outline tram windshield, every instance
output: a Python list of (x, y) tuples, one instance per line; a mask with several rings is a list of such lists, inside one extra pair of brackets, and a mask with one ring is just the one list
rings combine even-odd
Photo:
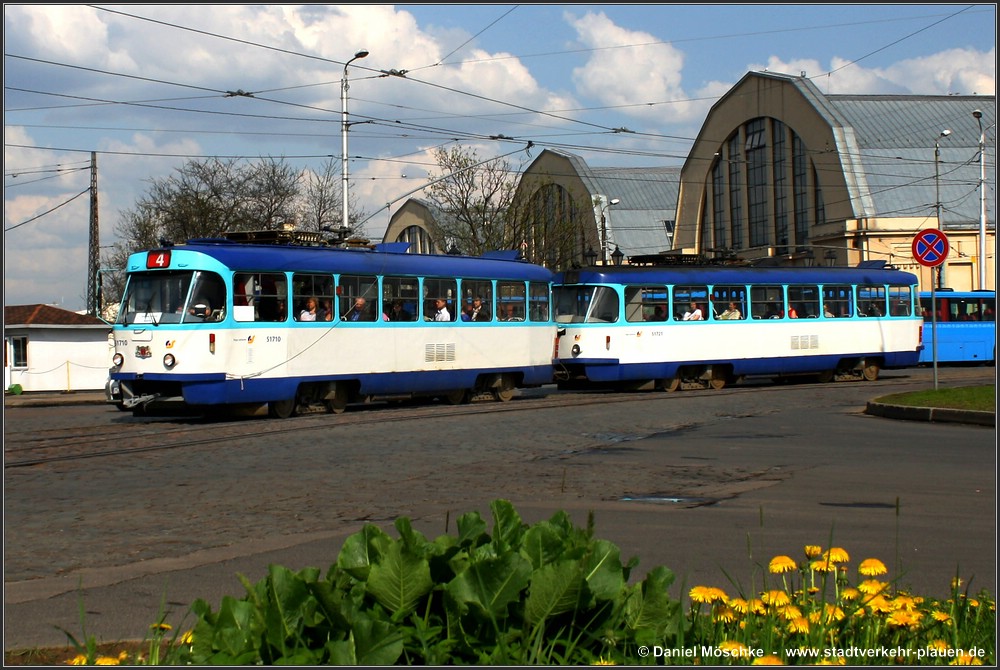
[(225, 306), (225, 285), (221, 277), (213, 273), (193, 271), (167, 271), (158, 272), (135, 273), (130, 275), (117, 321), (120, 325), (147, 324), (157, 326), (162, 324), (201, 323), (208, 321), (218, 321), (223, 318)]
[(560, 323), (578, 323), (617, 322), (620, 310), (618, 293), (612, 287), (598, 286), (559, 286), (554, 288), (554, 298), (556, 313), (556, 321)]

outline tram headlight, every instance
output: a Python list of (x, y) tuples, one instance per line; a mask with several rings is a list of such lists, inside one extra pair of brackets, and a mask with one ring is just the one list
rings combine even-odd
[(169, 353), (163, 356), (163, 365), (168, 369), (172, 369), (176, 364), (175, 356)]
[(115, 353), (112, 358), (112, 362), (115, 367), (120, 367), (123, 365), (124, 359), (123, 355), (120, 353)]
[(574, 344), (571, 349), (571, 352), (574, 357), (580, 356), (581, 352), (581, 348), (578, 344)]

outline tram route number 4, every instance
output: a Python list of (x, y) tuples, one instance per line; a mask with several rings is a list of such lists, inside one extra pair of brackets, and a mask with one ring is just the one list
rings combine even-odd
[(919, 264), (928, 267), (936, 267), (942, 264), (947, 257), (950, 248), (947, 236), (942, 231), (935, 229), (925, 229), (916, 234), (912, 243), (912, 250), (913, 256)]

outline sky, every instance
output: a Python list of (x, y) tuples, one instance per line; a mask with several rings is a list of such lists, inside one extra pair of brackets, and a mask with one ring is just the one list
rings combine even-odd
[[(807, 76), (826, 94), (996, 95), (996, 5), (868, 4), (806, 5), (784, 4), (601, 4), (331, 5), (4, 5), (4, 305), (53, 304), (74, 311), (85, 309), (90, 219), (91, 155), (95, 155), (101, 248), (115, 244), (118, 221), (159, 181), (192, 160), (280, 158), (304, 173), (343, 156), (341, 82), (346, 70), (349, 87), (348, 178), (351, 199), (363, 213), (365, 234), (380, 241), (393, 212), (441, 173), (432, 157), (437, 148), (461, 147), (484, 159), (505, 155), (514, 167), (524, 167), (546, 147), (579, 155), (593, 167), (680, 167), (712, 105), (750, 70)], [(364, 49), (370, 54), (346, 63)]]

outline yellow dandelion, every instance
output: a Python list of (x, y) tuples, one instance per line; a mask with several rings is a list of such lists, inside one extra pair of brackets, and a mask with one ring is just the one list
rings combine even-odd
[(858, 565), (858, 572), (862, 575), (872, 577), (885, 574), (888, 572), (886, 567), (883, 562), (876, 558), (866, 558)]
[(105, 666), (112, 665), (118, 666), (120, 663), (119, 659), (115, 657), (103, 656), (98, 656), (95, 661), (95, 665), (103, 665)]
[(813, 559), (819, 556), (822, 552), (822, 548), (817, 545), (806, 545), (804, 548), (804, 552), (807, 558)]
[(842, 548), (838, 547), (832, 547), (824, 554), (831, 562), (840, 563), (849, 562), (850, 558), (848, 552)]
[(888, 584), (874, 579), (869, 579), (858, 584), (857, 589), (861, 592), (867, 595), (872, 595), (880, 593), (888, 586)]
[(590, 664), (592, 665), (597, 666), (612, 666), (617, 664), (612, 660), (601, 657), (596, 661)]
[(952, 620), (950, 614), (940, 610), (935, 610), (931, 613), (931, 617), (936, 621), (941, 623), (950, 624)]
[(824, 607), (822, 611), (814, 611), (809, 614), (809, 621), (814, 624), (823, 623), (830, 623), (843, 620), (846, 616), (844, 612), (840, 607), (827, 603)]
[(886, 620), (889, 625), (897, 627), (913, 627), (918, 626), (921, 618), (921, 613), (904, 610), (895, 610), (888, 616)]
[(815, 586), (811, 586), (807, 589), (807, 593), (810, 595), (815, 595), (820, 592), (820, 588)]
[(194, 643), (194, 637), (193, 630), (188, 630), (179, 637), (179, 643), (183, 645), (190, 645)]
[(761, 600), (767, 605), (774, 607), (782, 607), (789, 604), (791, 602), (790, 598), (786, 592), (781, 590), (771, 590), (762, 594)]
[(731, 607), (724, 605), (716, 605), (713, 611), (713, 620), (716, 622), (727, 623), (731, 623), (735, 621), (737, 617), (736, 612)]
[(770, 655), (758, 657), (752, 661), (751, 665), (784, 665), (783, 661), (777, 656), (773, 654)]
[(751, 613), (761, 615), (766, 614), (766, 608), (765, 604), (763, 600), (758, 598), (754, 598), (756, 599), (751, 599), (748, 603), (749, 608)]
[(852, 587), (847, 587), (841, 591), (841, 596), (844, 600), (848, 601), (852, 601), (857, 599), (861, 595), (860, 591), (856, 588)]
[(791, 620), (788, 625), (788, 631), (794, 634), (798, 633), (805, 634), (809, 632), (809, 622), (805, 617), (799, 616)]
[(951, 584), (952, 589), (956, 589), (960, 587), (963, 583), (963, 579), (956, 577), (952, 579)]
[(710, 604), (719, 601), (724, 602), (728, 601), (728, 597), (723, 590), (716, 587), (695, 586), (689, 593), (689, 596), (693, 602)]
[(742, 598), (734, 598), (729, 601), (729, 606), (736, 612), (740, 614), (746, 614), (750, 611), (750, 607), (748, 601)]
[(788, 556), (780, 555), (771, 559), (769, 566), (769, 570), (771, 573), (778, 574), (789, 572), (796, 570), (797, 566), (796, 562)]
[(732, 640), (726, 640), (719, 643), (718, 647), (720, 651), (730, 657), (745, 658), (749, 656), (750, 652), (749, 647), (738, 641)]
[(893, 611), (892, 604), (880, 595), (876, 595), (866, 602), (866, 606), (870, 608), (872, 612), (879, 613), (888, 613)]
[(73, 658), (65, 662), (70, 665), (88, 665), (88, 660), (86, 655), (82, 654), (78, 654)]
[(903, 610), (912, 611), (917, 609), (917, 603), (915, 599), (909, 596), (902, 595), (898, 595), (891, 601), (894, 608), (898, 610)]
[(129, 653), (123, 650), (119, 653), (118, 658), (119, 660), (123, 662), (127, 659)]
[(973, 608), (979, 607), (980, 603), (979, 600), (975, 599), (976, 598), (972, 598), (968, 600), (969, 607), (975, 607)]
[(945, 651), (951, 648), (949, 643), (942, 639), (937, 639), (932, 641), (928, 646), (927, 644), (927, 649), (933, 651)]
[(843, 656), (838, 656), (834, 658), (828, 658), (824, 657), (819, 662), (818, 660), (817, 665), (835, 665), (842, 666), (846, 665), (846, 658)]
[(957, 666), (974, 665), (982, 665), (982, 661), (977, 657), (969, 654), (965, 652), (961, 652), (949, 665)]
[(827, 557), (811, 561), (809, 565), (810, 570), (817, 572), (834, 572), (837, 570), (837, 566)]
[(163, 622), (159, 622), (150, 625), (150, 630), (155, 631), (168, 631), (172, 630), (172, 626), (170, 624)]
[(797, 606), (789, 604), (778, 609), (778, 613), (786, 620), (793, 620), (802, 616), (801, 610)]

